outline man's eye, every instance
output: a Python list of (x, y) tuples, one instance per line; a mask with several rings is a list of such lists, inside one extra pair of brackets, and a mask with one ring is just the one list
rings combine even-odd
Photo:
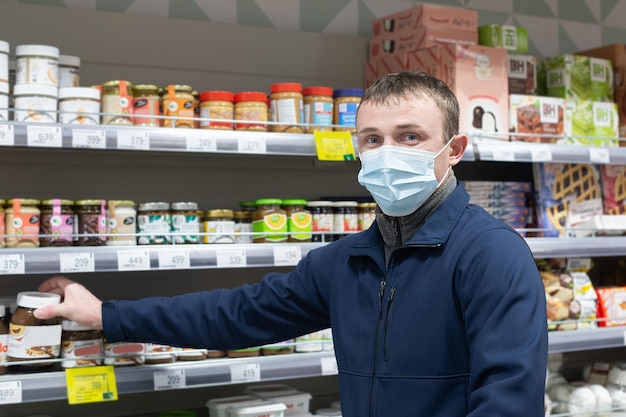
[(420, 138), (417, 135), (413, 134), (409, 134), (405, 135), (405, 140), (408, 141), (416, 141)]
[(377, 137), (369, 137), (366, 139), (366, 143), (375, 144), (379, 143), (380, 141), (381, 140)]

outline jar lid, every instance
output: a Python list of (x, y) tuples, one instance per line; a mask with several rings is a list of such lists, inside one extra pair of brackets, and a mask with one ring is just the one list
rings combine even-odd
[(159, 90), (159, 86), (152, 84), (138, 84), (140, 85), (135, 85), (133, 89), (135, 93), (140, 92), (138, 91), (145, 92), (149, 92), (157, 94)]
[(357, 207), (358, 203), (355, 201), (335, 201), (337, 202), (333, 202), (333, 206), (336, 207)]
[(202, 101), (228, 101), (232, 102), (234, 99), (234, 93), (227, 91), (204, 91), (199, 94), (199, 99), (202, 103)]
[(266, 198), (264, 199), (257, 199), (255, 203), (257, 206), (262, 205), (280, 205), (282, 201), (281, 199), (270, 198)]
[(6, 202), (4, 199), (0, 199), (0, 206), (3, 206)]
[(256, 201), (241, 201), (239, 204), (242, 209), (247, 210), (253, 211), (256, 207)]
[(13, 94), (16, 96), (21, 95), (41, 95), (48, 96), (56, 98), (58, 93), (56, 86), (46, 85), (22, 84), (17, 84), (14, 86), (14, 90)]
[(167, 93), (169, 89), (169, 87), (173, 87), (176, 92), (181, 92), (192, 93), (193, 89), (190, 85), (169, 85), (165, 87), (164, 88), (164, 93)]
[(95, 88), (87, 87), (67, 87), (58, 89), (58, 99), (75, 98), (80, 98), (87, 99), (100, 100), (101, 95), (99, 90)]
[(28, 55), (39, 56), (48, 56), (59, 59), (59, 49), (56, 47), (44, 45), (18, 45), (15, 52), (16, 56)]
[(212, 209), (214, 210), (210, 210), (206, 211), (206, 217), (209, 218), (219, 218), (228, 217), (233, 218), (234, 214), (233, 210), (227, 209)]
[(105, 200), (93, 199), (86, 199), (84, 200), (79, 200), (75, 201), (75, 205), (81, 206), (86, 205), (97, 205), (99, 206), (106, 202)]
[(376, 207), (376, 203), (374, 202), (368, 202), (364, 203), (358, 203), (357, 207), (364, 208), (374, 208)]
[(171, 204), (171, 208), (174, 210), (198, 210), (198, 204), (194, 202), (175, 202)]
[(63, 321), (62, 319), (62, 330), (73, 331), (85, 331), (96, 330), (91, 327), (83, 325), (71, 320), (64, 319)]
[(10, 51), (10, 47), (8, 42), (0, 40), (0, 53), (9, 53)]
[(305, 205), (307, 204), (307, 200), (303, 199), (284, 199), (281, 204), (284, 205)]
[(13, 205), (15, 201), (16, 202), (20, 202), (21, 205), (39, 205), (41, 200), (33, 199), (14, 198), (7, 201), (7, 205)]
[(43, 292), (21, 292), (17, 294), (17, 305), (22, 307), (33, 308), (39, 308), (48, 305), (52, 305), (59, 304), (61, 298), (59, 294)]
[(333, 203), (330, 201), (308, 201), (307, 204), (307, 206), (312, 207), (329, 207), (333, 206)]
[(76, 56), (66, 55), (60, 55), (59, 58), (59, 65), (78, 67), (80, 67), (80, 58)]
[(334, 92), (333, 96), (336, 98), (341, 97), (362, 97), (363, 95), (363, 89), (357, 88), (347, 88), (343, 89), (335, 89)]
[(0, 83), (0, 94), (4, 94), (8, 95), (9, 91), (9, 84), (4, 82)]
[(332, 97), (333, 93), (333, 89), (329, 87), (319, 86), (310, 86), (312, 87), (307, 87), (303, 89), (303, 95), (307, 96), (308, 95), (320, 95)]
[(267, 103), (267, 94), (263, 92), (249, 91), (244, 92), (239, 92), (234, 95), (234, 102), (260, 101), (259, 102)]
[(112, 80), (110, 81), (105, 82), (102, 84), (102, 88), (108, 89), (114, 88), (118, 88), (120, 85), (121, 81), (125, 81), (127, 89), (131, 89), (134, 85), (128, 81), (122, 80)]
[(272, 93), (285, 92), (302, 92), (302, 86), (300, 83), (290, 82), (288, 83), (280, 83), (272, 84), (270, 88), (270, 92)]
[(109, 204), (113, 204), (117, 207), (135, 207), (135, 202), (130, 200), (109, 200)]
[(234, 211), (234, 218), (240, 220), (250, 220), (252, 217), (252, 212), (250, 211)]
[(156, 211), (169, 210), (171, 205), (167, 202), (147, 202), (145, 203), (140, 203), (138, 207), (138, 211)]
[(52, 206), (56, 204), (65, 205), (72, 205), (75, 203), (71, 200), (63, 199), (50, 199), (48, 200), (42, 200), (40, 204), (43, 206)]

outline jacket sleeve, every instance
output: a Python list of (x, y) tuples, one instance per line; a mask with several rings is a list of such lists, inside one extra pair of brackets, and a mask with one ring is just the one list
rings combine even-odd
[(314, 278), (310, 268), (310, 252), (291, 273), (269, 273), (258, 283), (233, 289), (219, 289), (170, 297), (153, 297), (137, 300), (104, 301), (102, 308), (104, 335), (108, 342), (128, 341), (157, 343), (178, 346), (213, 349), (232, 349), (252, 347), (291, 339), (297, 336), (330, 327), (325, 291)]
[(461, 306), (465, 319), (467, 336), (470, 349), (470, 416), (494, 416), (498, 415), (543, 417), (548, 344), (545, 294), (542, 282), (532, 255), (525, 241), (516, 232), (506, 229), (498, 229), (487, 232), (468, 245), (468, 263), (460, 268), (463, 279), (459, 281)]

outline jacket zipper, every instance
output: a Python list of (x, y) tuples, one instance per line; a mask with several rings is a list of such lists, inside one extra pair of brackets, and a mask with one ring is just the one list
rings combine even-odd
[(378, 295), (380, 300), (379, 317), (377, 321), (375, 342), (374, 351), (374, 360), (372, 373), (372, 377), (370, 387), (369, 410), (370, 417), (374, 417), (374, 404), (376, 384), (375, 381), (377, 373), (378, 353), (379, 337), (381, 321), (383, 317), (383, 311), (384, 297), (386, 285), (386, 281), (383, 279), (380, 284), (380, 289)]
[(391, 330), (390, 327), (390, 323), (392, 307), (392, 303), (397, 289), (396, 287), (392, 287), (389, 294), (386, 312), (384, 328), (384, 360), (387, 361), (389, 357), (389, 342)]

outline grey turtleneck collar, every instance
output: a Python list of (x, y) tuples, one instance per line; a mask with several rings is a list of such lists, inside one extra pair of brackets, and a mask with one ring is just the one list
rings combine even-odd
[(457, 185), (457, 180), (453, 173), (415, 212), (406, 216), (398, 217), (391, 217), (384, 214), (377, 205), (376, 210), (376, 220), (384, 242), (386, 264), (388, 265), (389, 260), (393, 251), (403, 245), (411, 239), (428, 218), (443, 202), (453, 191)]

